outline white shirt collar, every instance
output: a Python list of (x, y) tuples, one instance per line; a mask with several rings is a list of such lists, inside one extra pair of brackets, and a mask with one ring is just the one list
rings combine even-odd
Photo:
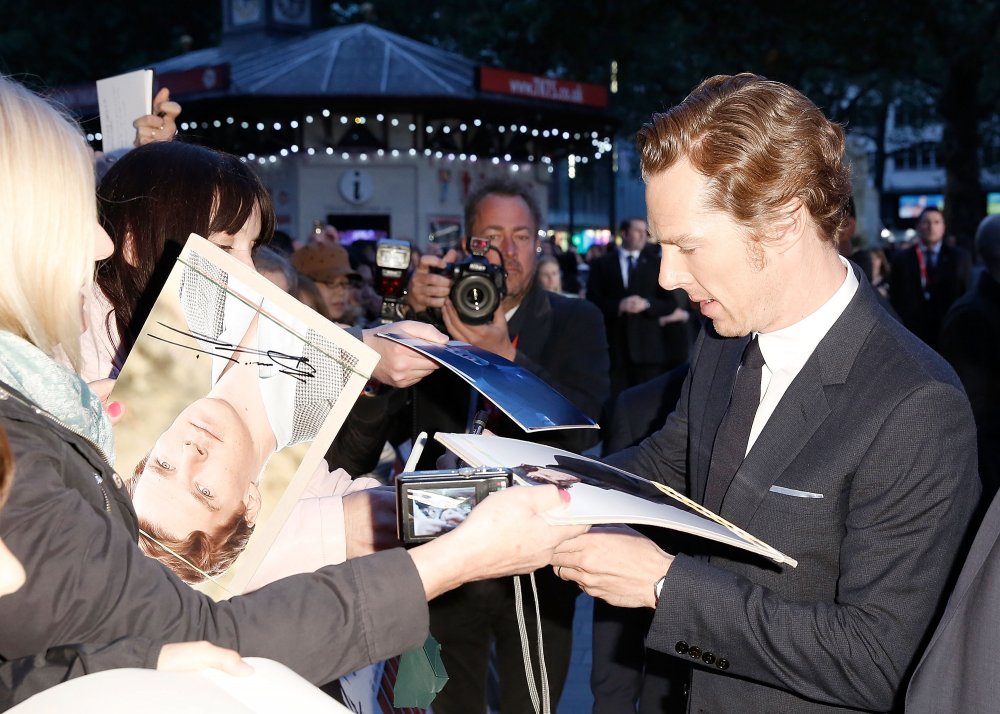
[(773, 332), (759, 334), (759, 345), (769, 371), (773, 374), (786, 369), (791, 369), (796, 372), (803, 366), (818, 344), (847, 307), (859, 287), (859, 282), (851, 266), (846, 259), (840, 256), (840, 260), (847, 270), (843, 283), (833, 295), (815, 311), (798, 322)]

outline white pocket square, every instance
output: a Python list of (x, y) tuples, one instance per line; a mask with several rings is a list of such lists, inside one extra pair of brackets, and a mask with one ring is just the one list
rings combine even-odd
[(776, 485), (772, 485), (769, 490), (774, 493), (801, 498), (805, 498), (820, 499), (824, 498), (823, 494), (793, 489)]

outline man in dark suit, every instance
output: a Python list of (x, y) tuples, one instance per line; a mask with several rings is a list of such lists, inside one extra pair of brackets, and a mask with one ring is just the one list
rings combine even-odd
[[(613, 396), (628, 387), (642, 383), (685, 361), (687, 356), (686, 325), (687, 314), (678, 303), (678, 296), (660, 287), (658, 281), (660, 250), (658, 246), (648, 243), (647, 223), (638, 217), (624, 220), (620, 227), (621, 247), (592, 262), (587, 285), (587, 298), (602, 310), (611, 354), (611, 383)], [(668, 345), (668, 336), (675, 337), (678, 333), (681, 339), (675, 344)], [(670, 320), (669, 324), (661, 325), (661, 319)]]
[[(586, 301), (546, 291), (535, 280), (541, 216), (530, 188), (520, 182), (490, 181), (471, 193), (466, 203), (466, 235), (490, 240), (489, 260), (499, 264), (501, 257), (507, 272), (507, 295), (489, 323), (473, 326), (462, 321), (450, 301), (451, 280), (428, 270), (458, 258), (453, 251), (441, 258), (424, 255), (410, 283), (408, 302), (415, 311), (425, 313), (428, 308), (440, 308), (444, 329), (453, 338), (487, 349), (533, 372), (595, 420), (608, 396), (608, 351), (600, 310)], [(511, 579), (484, 581), (457, 590), (437, 602), (431, 613), (431, 632), (442, 645), (442, 656), (450, 681), (433, 701), (437, 714), (461, 713), (483, 709), (490, 647), (495, 642), (500, 683), (501, 712), (534, 712), (526, 683)], [(557, 703), (569, 667), (576, 588), (557, 580), (548, 569), (537, 574), (548, 677), (553, 705)], [(465, 431), (479, 399), (462, 380), (443, 370), (417, 385), (410, 410), (413, 431)], [(596, 430), (572, 429), (545, 432), (538, 440), (576, 453), (594, 445), (599, 437)], [(489, 428), (501, 436), (532, 438), (500, 413), (490, 419)], [(530, 632), (534, 632), (534, 612), (529, 595), (525, 610)], [(428, 448), (421, 463), (422, 468), (434, 468), (433, 451)]]
[(933, 206), (922, 211), (916, 226), (918, 240), (913, 246), (899, 253), (892, 262), (890, 282), (890, 299), (903, 324), (934, 349), (938, 349), (940, 332), (944, 316), (954, 301), (965, 293), (968, 287), (971, 268), (971, 257), (965, 249), (945, 243), (946, 226), (942, 212)]
[(688, 709), (697, 712), (803, 712), (886, 711), (901, 706), (906, 679), (942, 605), (948, 576), (978, 498), (974, 429), (968, 402), (951, 367), (880, 309), (869, 284), (838, 254), (836, 240), (850, 188), (843, 158), (844, 133), (801, 93), (783, 84), (747, 74), (706, 79), (679, 106), (657, 116), (638, 133), (651, 233), (664, 249), (660, 280), (666, 288), (682, 287), (710, 322), (697, 343), (678, 407), (658, 433), (609, 459), (614, 465), (687, 491), (694, 500), (799, 561), (796, 569), (705, 542), (672, 555), (629, 529), (594, 530), (560, 546), (551, 562), (559, 576), (616, 605), (654, 609), (646, 645), (689, 663)]

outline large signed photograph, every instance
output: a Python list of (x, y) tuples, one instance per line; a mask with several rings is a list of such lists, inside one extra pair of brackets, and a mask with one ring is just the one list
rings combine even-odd
[(128, 480), (142, 531), (140, 542), (147, 554), (159, 558), (181, 577), (217, 599), (241, 593), (265, 557), (271, 543), (320, 464), (327, 449), (374, 369), (377, 354), (209, 242), (192, 234), (177, 261), (124, 366), (114, 390), (114, 399), (126, 405), (125, 416), (115, 428), (119, 472)]

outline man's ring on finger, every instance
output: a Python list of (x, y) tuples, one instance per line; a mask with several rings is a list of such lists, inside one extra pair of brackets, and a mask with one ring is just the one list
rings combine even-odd
[(557, 566), (555, 574), (556, 574), (557, 578), (560, 578), (561, 580), (561, 570), (562, 566)]

